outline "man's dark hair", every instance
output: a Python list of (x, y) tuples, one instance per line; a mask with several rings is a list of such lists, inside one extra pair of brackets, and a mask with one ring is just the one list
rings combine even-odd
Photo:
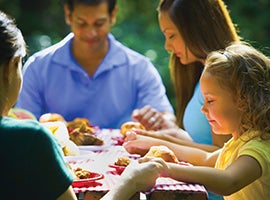
[(68, 5), (69, 9), (72, 11), (74, 9), (74, 5), (77, 4), (83, 4), (87, 5), (94, 6), (98, 5), (104, 2), (107, 2), (108, 4), (108, 12), (111, 14), (113, 11), (115, 7), (116, 3), (117, 0), (63, 0), (64, 4)]

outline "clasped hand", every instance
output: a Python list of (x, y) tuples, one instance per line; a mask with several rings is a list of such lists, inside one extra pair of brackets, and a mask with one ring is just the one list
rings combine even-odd
[(168, 170), (168, 167), (166, 163), (161, 158), (157, 158), (145, 157), (146, 158), (142, 158), (137, 161), (133, 160), (126, 168), (122, 174), (120, 179), (128, 184), (130, 189), (134, 192), (145, 191), (149, 190), (153, 187), (155, 186), (156, 179), (160, 176), (164, 176)]
[(166, 113), (160, 112), (155, 109), (150, 107), (151, 106), (146, 106), (140, 109), (135, 109), (132, 114), (132, 119), (135, 121), (139, 122), (148, 130), (156, 130), (172, 128), (177, 127), (176, 122), (175, 124), (176, 119), (173, 113)]

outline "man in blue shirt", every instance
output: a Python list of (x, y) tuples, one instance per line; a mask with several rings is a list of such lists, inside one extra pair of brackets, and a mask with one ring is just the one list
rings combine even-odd
[(65, 0), (64, 7), (66, 22), (71, 27), (71, 33), (58, 43), (35, 54), (29, 58), (24, 68), (24, 80), (23, 87), (18, 100), (16, 106), (30, 111), (38, 118), (45, 113), (56, 113), (61, 114), (68, 122), (77, 117), (81, 117), (88, 118), (92, 124), (105, 128), (119, 128), (122, 123), (131, 120), (132, 111), (143, 107), (149, 105), (159, 111), (173, 116), (173, 110), (167, 98), (165, 88), (158, 72), (148, 58), (126, 47), (116, 40), (110, 32), (111, 27), (115, 21), (117, 10), (115, 6), (116, 0), (95, 1), (93, 0)]

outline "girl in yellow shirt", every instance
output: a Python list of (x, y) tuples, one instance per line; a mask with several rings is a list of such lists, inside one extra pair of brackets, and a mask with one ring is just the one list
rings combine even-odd
[[(205, 115), (215, 133), (225, 135), (231, 133), (233, 137), (226, 143), (222, 149), (214, 152), (208, 152), (195, 148), (183, 146), (176, 144), (170, 146), (180, 160), (189, 162), (198, 166), (182, 166), (178, 164), (166, 163), (162, 159), (146, 157), (140, 160), (141, 164), (137, 165), (135, 170), (134, 164), (129, 166), (123, 174), (122, 178), (123, 182), (122, 186), (118, 186), (106, 195), (112, 198), (120, 190), (124, 190), (123, 195), (129, 195), (141, 190), (153, 186), (156, 175), (169, 177), (182, 181), (203, 184), (210, 191), (224, 196), (225, 200), (229, 199), (238, 200), (270, 199), (270, 90), (270, 59), (260, 52), (247, 44), (239, 43), (235, 43), (226, 48), (225, 50), (212, 52), (206, 59), (205, 68), (200, 79), (202, 93), (204, 97), (204, 104), (201, 110)], [(138, 142), (140, 139), (146, 140), (148, 136), (136, 135)], [(136, 187), (125, 187), (129, 184), (138, 186)], [(166, 140), (161, 144), (166, 146)], [(151, 169), (144, 166), (151, 165)], [(160, 140), (156, 143), (160, 145)], [(141, 179), (142, 175), (146, 178)]]

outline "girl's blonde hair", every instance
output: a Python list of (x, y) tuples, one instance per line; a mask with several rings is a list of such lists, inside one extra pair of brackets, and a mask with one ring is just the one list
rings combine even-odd
[(213, 52), (207, 56), (204, 73), (209, 73), (217, 78), (221, 86), (231, 92), (235, 99), (240, 109), (243, 113), (241, 124), (241, 133), (248, 131), (258, 131), (262, 133), (261, 137), (270, 139), (270, 59), (262, 53), (246, 43), (233, 43), (224, 50)]
[[(197, 57), (201, 59), (205, 59), (209, 53), (216, 50), (223, 49), (229, 44), (234, 41), (239, 41), (240, 39), (237, 34), (235, 25), (233, 24), (226, 6), (222, 0), (160, 0), (158, 8), (158, 12), (168, 12), (171, 19), (173, 21), (184, 40), (186, 47)], [(178, 125), (183, 128), (183, 114), (187, 105), (193, 94), (195, 87), (199, 80), (203, 68), (203, 64), (198, 62), (185, 65), (181, 64), (178, 58), (173, 54), (171, 54), (170, 61), (170, 73), (174, 84), (176, 96), (176, 112)]]

